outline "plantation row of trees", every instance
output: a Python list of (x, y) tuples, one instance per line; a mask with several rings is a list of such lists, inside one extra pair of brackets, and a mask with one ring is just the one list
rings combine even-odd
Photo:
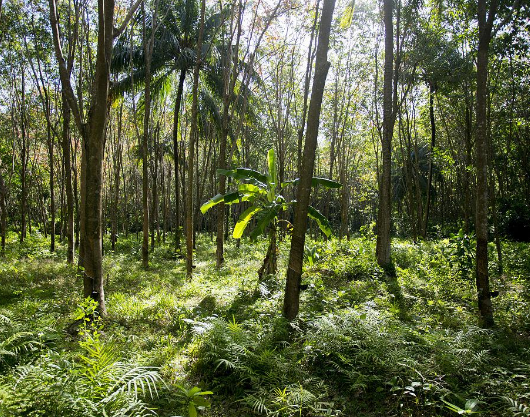
[[(2, 249), (9, 229), (17, 233), (21, 242), (35, 230), (50, 236), (52, 252), (57, 238), (68, 242), (67, 261), (72, 262), (78, 249), (86, 296), (93, 295), (105, 311), (102, 267), (103, 237), (108, 234), (114, 251), (121, 235), (135, 233), (142, 238), (142, 263), (148, 268), (150, 250), (171, 238), (176, 254), (186, 257), (188, 276), (192, 276), (194, 238), (199, 231), (215, 234), (217, 267), (224, 265), (224, 244), (239, 216), (251, 208), (252, 200), (232, 205), (225, 199), (204, 215), (198, 209), (212, 196), (236, 188), (239, 178), (215, 173), (243, 166), (266, 172), (267, 151), (273, 148), (277, 167), (271, 183), (282, 189), (284, 200), (297, 200), (298, 215), (277, 211), (279, 228), (294, 224), (284, 315), (295, 318), (309, 203), (328, 221), (340, 239), (362, 230), (370, 232), (376, 222), (378, 263), (387, 268), (391, 263), (391, 236), (397, 234), (419, 239), (462, 230), (477, 235), (477, 281), (481, 319), (486, 326), (494, 323), (489, 295), (487, 244), (490, 235), (496, 239), (499, 262), (502, 268), (501, 236), (527, 240), (530, 235), (530, 162), (529, 87), (530, 10), (525, 2), (497, 0), (431, 2), (403, 1), (312, 2), (232, 0), (218, 3), (195, 0), (140, 0), (126, 4), (115, 0), (7, 1), (0, 3), (0, 198)], [(329, 178), (343, 185), (338, 191), (317, 186), (310, 192), (312, 176)], [(259, 216), (248, 221), (254, 225), (261, 221)], [(300, 176), (300, 182), (281, 185)]]

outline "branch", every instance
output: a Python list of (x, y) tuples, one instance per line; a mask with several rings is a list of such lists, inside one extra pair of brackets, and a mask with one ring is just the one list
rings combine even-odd
[(113, 33), (113, 38), (115, 39), (117, 38), (123, 33), (134, 14), (142, 2), (144, 0), (136, 0), (136, 2), (130, 9), (124, 20), (119, 28), (114, 28)]
[(499, 25), (497, 25), (493, 31), (492, 38), (496, 36), (497, 32), (505, 26), (511, 19), (514, 13), (514, 12), (518, 11), (521, 5), (521, 4), (520, 0), (515, 0), (508, 14)]
[(76, 124), (81, 132), (83, 131), (83, 123), (77, 99), (71, 85), (70, 79), (70, 75), (67, 69), (64, 57), (62, 52), (62, 48), (59, 35), (59, 29), (57, 15), (57, 8), (55, 0), (49, 0), (50, 14), (50, 21), (53, 37), (56, 58), (58, 62), (61, 82), (63, 91), (74, 116)]

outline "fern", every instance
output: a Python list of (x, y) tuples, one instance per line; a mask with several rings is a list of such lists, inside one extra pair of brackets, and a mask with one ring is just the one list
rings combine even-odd
[(512, 414), (515, 417), (529, 417), (530, 415), (530, 407), (529, 407), (522, 403), (509, 397), (504, 396), (500, 398), (507, 404), (508, 408), (508, 409)]

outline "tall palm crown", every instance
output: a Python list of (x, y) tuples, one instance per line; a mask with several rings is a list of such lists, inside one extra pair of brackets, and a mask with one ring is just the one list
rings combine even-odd
[[(153, 88), (154, 92), (160, 91), (174, 72), (181, 72), (185, 75), (194, 67), (196, 60), (196, 45), (198, 37), (199, 5), (198, 0), (179, 0), (175, 2), (162, 0), (158, 6), (160, 17), (158, 22), (153, 22), (150, 16), (146, 16), (147, 24), (146, 30), (148, 35), (155, 27), (155, 32), (151, 71), (154, 77)], [(113, 91), (116, 96), (142, 84), (145, 79), (145, 59), (142, 45), (131, 43), (130, 39), (123, 37), (117, 43), (114, 49), (112, 64), (113, 71), (117, 74), (127, 74), (114, 84)], [(222, 21), (222, 14), (216, 13), (206, 18), (203, 42), (203, 55), (202, 59), (203, 69), (207, 71), (210, 60), (206, 59), (206, 54), (214, 49), (214, 42)], [(141, 21), (144, 17), (140, 15), (136, 21)], [(129, 71), (132, 65), (133, 70)]]

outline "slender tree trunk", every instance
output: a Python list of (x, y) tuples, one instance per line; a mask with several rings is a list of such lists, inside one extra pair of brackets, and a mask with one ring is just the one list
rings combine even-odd
[(22, 71), (22, 93), (20, 109), (21, 109), (21, 134), (22, 138), (21, 161), (21, 192), (20, 211), (21, 219), (20, 242), (22, 243), (26, 236), (26, 221), (27, 199), (27, 162), (28, 158), (27, 153), (27, 139), (25, 107), (25, 86), (24, 71)]
[(258, 272), (259, 281), (261, 281), (268, 275), (272, 275), (276, 274), (277, 270), (278, 249), (277, 240), (277, 224), (272, 224), (270, 228), (269, 237), (269, 244), (267, 252), (265, 257), (263, 263)]
[(67, 238), (67, 263), (72, 264), (74, 257), (74, 198), (72, 188), (72, 171), (71, 154), (70, 131), (70, 111), (66, 97), (63, 95), (62, 106), (63, 120), (62, 143), (65, 172), (64, 179), (66, 192), (67, 206), (66, 232)]
[(489, 47), (493, 22), (495, 18), (497, 6), (497, 0), (491, 0), (489, 6), (489, 12), (486, 16), (487, 10), (486, 0), (478, 0), (478, 10), (479, 38), (477, 58), (477, 81), (476, 114), (477, 121), (476, 130), (476, 167), (477, 175), (476, 198), (476, 221), (475, 225), (477, 242), (476, 247), (476, 280), (479, 312), (481, 325), (485, 327), (490, 327), (494, 325), (493, 310), (490, 292), (488, 270), (488, 170), (487, 133), (487, 90)]
[(202, 45), (204, 28), (205, 0), (201, 0), (201, 7), (200, 22), (197, 46), (197, 59), (193, 76), (192, 104), (191, 119), (191, 126), (189, 143), (188, 164), (188, 179), (186, 211), (186, 242), (187, 252), (186, 267), (187, 277), (191, 279), (193, 267), (193, 220), (194, 168), (195, 145), (198, 134), (197, 122), (198, 104), (198, 91), (199, 73), (202, 62)]
[(144, 112), (144, 116), (142, 144), (142, 197), (143, 219), (142, 261), (143, 267), (148, 269), (149, 263), (149, 208), (148, 199), (149, 189), (148, 160), (148, 148), (151, 132), (150, 133), (151, 89), (151, 65), (154, 37), (154, 27), (156, 24), (156, 11), (153, 16), (153, 28), (149, 40), (147, 39), (145, 10), (144, 9), (143, 30), (144, 56), (145, 60), (145, 67)]
[(382, 149), (382, 176), (379, 189), (379, 206), (377, 224), (377, 234), (376, 255), (378, 264), (383, 267), (389, 266), (391, 262), (390, 234), (391, 232), (391, 142), (393, 134), (392, 99), (393, 58), (394, 54), (393, 29), (393, 0), (384, 0), (385, 47), (384, 77), (383, 96), (383, 126)]
[[(224, 264), (224, 233), (225, 211), (226, 211), (224, 202), (218, 203), (217, 212), (217, 222), (216, 245), (216, 265), (218, 269)], [(220, 169), (226, 169), (226, 153), (228, 130), (228, 101), (225, 100), (223, 120), (223, 131), (221, 135), (219, 150), (219, 160), (218, 165)], [(226, 194), (226, 177), (223, 175), (219, 175), (219, 186), (218, 190), (220, 194)]]
[(166, 176), (163, 155), (162, 151), (160, 156), (161, 176), (161, 180), (162, 202), (162, 241), (165, 245), (166, 241), (167, 223), (168, 219), (167, 212), (167, 206), (168, 208), (167, 199), (168, 195), (166, 191)]
[(160, 244), (159, 212), (159, 178), (158, 174), (159, 170), (160, 151), (160, 143), (159, 139), (160, 131), (160, 126), (158, 125), (155, 131), (154, 140), (154, 163), (153, 184), (153, 188), (152, 192), (153, 196), (152, 219), (153, 223), (153, 231), (151, 243), (151, 250), (154, 250), (155, 244), (155, 232), (156, 234), (156, 243)]
[[(47, 138), (49, 157), (49, 176), (50, 198), (51, 225), (50, 236), (50, 251), (53, 252), (55, 251), (55, 221), (56, 209), (55, 205), (54, 166), (54, 147), (50, 121), (48, 115), (47, 130)], [(48, 104), (47, 106), (47, 111), (49, 111)]]
[(297, 171), (299, 177), (302, 171), (302, 155), (304, 131), (306, 125), (307, 103), (309, 95), (310, 82), (313, 63), (313, 43), (317, 29), (320, 0), (316, 0), (315, 11), (315, 15), (312, 27), (310, 41), (307, 58), (307, 63), (304, 84), (304, 91), (302, 113), (302, 119), (297, 134)]
[[(74, 250), (79, 250), (80, 246), (80, 202), (78, 184), (78, 179), (77, 156), (77, 150), (72, 155), (72, 159), (71, 163), (73, 175), (73, 191), (75, 206), (75, 237)], [(77, 140), (76, 142), (76, 149), (77, 147)]]
[(0, 172), (0, 220), (1, 242), (1, 251), (3, 255), (5, 252), (6, 239), (7, 215), (6, 198), (7, 200), (7, 191), (3, 177)]
[(294, 227), (289, 258), (283, 308), (283, 315), (288, 320), (292, 320), (297, 316), (299, 309), (299, 299), (305, 237), (307, 226), (307, 217), (315, 159), (321, 106), (326, 79), (330, 64), (327, 60), (327, 56), (332, 17), (335, 4), (335, 0), (324, 0), (321, 18), (316, 55), (315, 73), (309, 109), (303, 158), (302, 170), (297, 192), (297, 203), (295, 211)]
[(111, 211), (112, 222), (111, 239), (111, 248), (114, 252), (117, 241), (118, 227), (118, 216), (120, 180), (120, 172), (122, 157), (122, 145), (120, 142), (122, 134), (123, 110), (123, 104), (120, 106), (118, 118), (118, 128), (117, 137), (115, 143), (116, 144), (113, 157), (114, 169), (113, 208)]
[(471, 166), (472, 160), (472, 145), (471, 141), (472, 131), (472, 117), (470, 107), (466, 98), (466, 107), (465, 111), (466, 129), (465, 140), (466, 152), (465, 159), (466, 163), (464, 171), (464, 232), (469, 233), (470, 229), (469, 225), (472, 211), (471, 184), (471, 175), (467, 167)]
[(425, 239), (427, 234), (428, 220), (429, 216), (430, 204), (431, 191), (433, 171), (433, 167), (434, 151), (436, 140), (436, 128), (434, 110), (434, 97), (435, 91), (434, 86), (431, 82), (429, 85), (429, 111), (431, 130), (431, 142), (429, 162), (429, 169), (428, 176), (426, 201), (425, 206), (423, 223), (422, 234), (423, 239)]
[(186, 71), (183, 67), (180, 72), (177, 94), (174, 110), (173, 135), (174, 157), (175, 189), (175, 250), (179, 255), (181, 252), (181, 247), (180, 206), (180, 190), (179, 177), (180, 179), (179, 170), (179, 145), (178, 141), (179, 121), (179, 115), (186, 73)]

